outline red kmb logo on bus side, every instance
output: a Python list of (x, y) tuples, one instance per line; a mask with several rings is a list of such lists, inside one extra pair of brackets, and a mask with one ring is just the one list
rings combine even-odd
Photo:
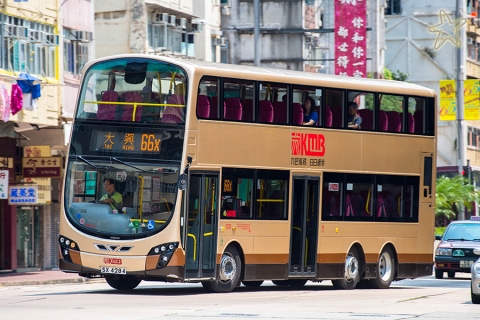
[(323, 134), (301, 133), (296, 132), (292, 132), (291, 143), (291, 154), (295, 156), (313, 156), (320, 157), (325, 155), (325, 138)]
[(116, 258), (104, 258), (103, 261), (106, 264), (114, 264), (121, 265), (122, 263), (122, 259)]

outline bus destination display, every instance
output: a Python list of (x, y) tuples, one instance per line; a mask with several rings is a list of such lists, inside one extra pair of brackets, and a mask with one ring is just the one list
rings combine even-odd
[(155, 153), (160, 152), (162, 134), (156, 133), (142, 133), (136, 132), (134, 133), (98, 130), (94, 130), (92, 136), (91, 151), (113, 151), (130, 152), (141, 153), (139, 152)]

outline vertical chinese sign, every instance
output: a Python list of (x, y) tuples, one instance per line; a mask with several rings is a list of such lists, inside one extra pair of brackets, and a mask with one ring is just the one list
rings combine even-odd
[(9, 171), (7, 170), (0, 170), (0, 199), (8, 199), (9, 177)]
[[(439, 118), (443, 121), (455, 121), (456, 119), (457, 104), (456, 97), (456, 85), (455, 80), (440, 80), (440, 103)], [(480, 120), (480, 81), (477, 79), (464, 80), (464, 120)]]
[(335, 26), (334, 30), (335, 34), (335, 74), (339, 75), (359, 77), (366, 77), (366, 0), (335, 0)]
[(470, 79), (464, 81), (464, 107), (465, 105), (464, 114), (464, 120), (480, 120), (479, 108), (480, 92), (479, 93), (480, 85), (480, 81), (477, 79)]

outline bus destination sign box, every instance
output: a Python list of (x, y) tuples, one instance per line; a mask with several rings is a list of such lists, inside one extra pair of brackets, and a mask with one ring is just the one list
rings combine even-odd
[(61, 157), (25, 157), (22, 159), (23, 171), (23, 178), (57, 178), (61, 176), (62, 161)]
[(116, 151), (138, 153), (159, 153), (161, 148), (161, 134), (157, 133), (141, 133), (135, 132), (135, 133), (100, 130), (93, 130), (91, 150), (94, 151), (109, 151), (113, 152)]

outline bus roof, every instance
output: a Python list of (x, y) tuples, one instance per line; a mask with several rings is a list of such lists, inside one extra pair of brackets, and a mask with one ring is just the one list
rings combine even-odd
[[(124, 54), (120, 55), (110, 56), (91, 61), (85, 66), (86, 71), (92, 64), (111, 59), (132, 57), (159, 60), (175, 64), (195, 72), (202, 70), (203, 75), (207, 75), (231, 78), (237, 78), (285, 83), (292, 83), (300, 85), (314, 85), (342, 89), (351, 89), (363, 91), (369, 91), (382, 92), (395, 94), (406, 94), (430, 97), (436, 97), (436, 92), (432, 89), (407, 82), (388, 80), (365, 78), (346, 77), (335, 75), (298, 71), (243, 65), (216, 63), (197, 60), (175, 58), (143, 54)], [(235, 72), (234, 77), (231, 71)]]

